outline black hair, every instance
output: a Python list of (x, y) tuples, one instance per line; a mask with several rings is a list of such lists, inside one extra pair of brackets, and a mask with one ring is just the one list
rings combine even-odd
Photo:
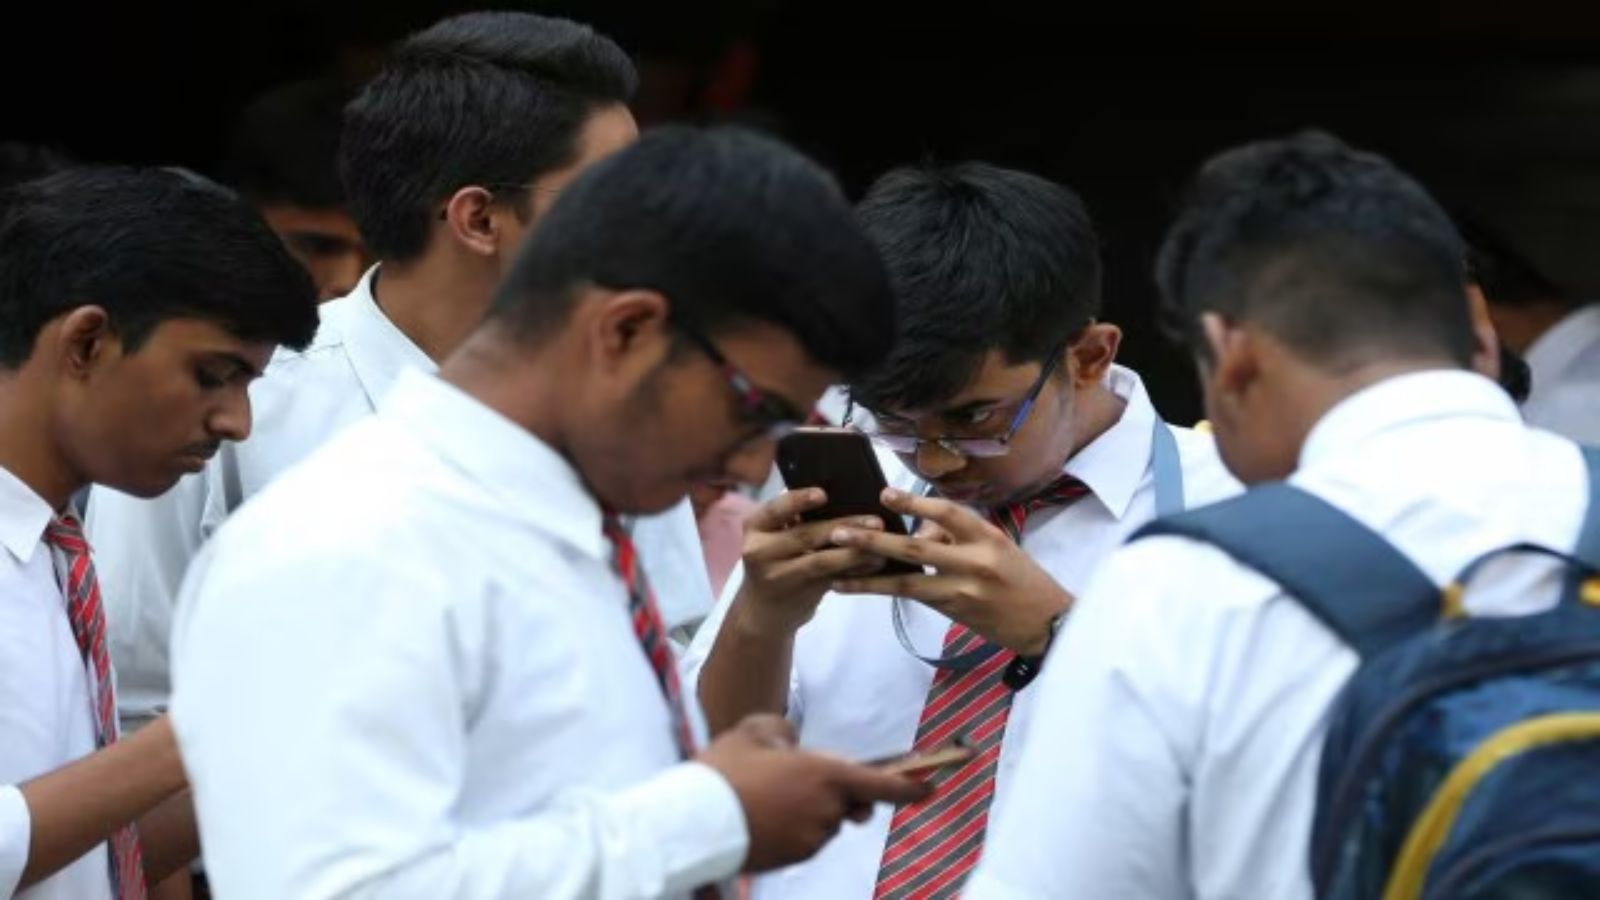
[(280, 85), (256, 97), (242, 112), (229, 139), (222, 177), (253, 203), (260, 205), (285, 204), (312, 210), (339, 209), (345, 205), (345, 192), (338, 173), (338, 151), (344, 108), (355, 92), (337, 80), (307, 80)]
[(777, 141), (736, 129), (671, 126), (648, 132), (638, 143), (597, 164), (565, 190), (532, 236), (496, 298), (491, 316), (518, 336), (537, 340), (565, 321), (584, 287), (657, 290), (670, 300), (673, 319), (706, 333), (754, 322), (772, 323), (790, 331), (817, 362), (850, 375), (882, 360), (895, 333), (893, 302), (879, 256), (855, 223), (848, 203), (835, 181), (807, 158)]
[(30, 357), (39, 332), (48, 322), (83, 304), (101, 305), (129, 353), (135, 351), (158, 323), (179, 317), (212, 320), (240, 338), (304, 347), (317, 326), (316, 291), (305, 272), (253, 210), (217, 187), (166, 170), (81, 166), (10, 188), (0, 206), (0, 368), (17, 369)]
[[(400, 43), (379, 74), (347, 108), (340, 148), (340, 167), (353, 216), (369, 249), (381, 260), (406, 261), (422, 255), (439, 204), (465, 185), (522, 185), (577, 158), (577, 137), (595, 109), (629, 101), (638, 83), (634, 65), (614, 42), (579, 23), (518, 12), (479, 12), (446, 19)], [(513, 197), (518, 212), (525, 214), (528, 199), (523, 191)]]
[(1466, 244), (1467, 279), (1480, 287), (1489, 303), (1507, 307), (1524, 307), (1542, 304), (1553, 304), (1566, 308), (1577, 305), (1559, 287), (1506, 240), (1486, 227), (1469, 219), (1457, 216), (1456, 224)]
[(1231, 319), (1256, 322), (1310, 361), (1339, 370), (1386, 357), (1418, 358), (1442, 356), (1466, 366), (1476, 345), (1466, 297), (1462, 242), (1448, 215), (1420, 184), (1379, 155), (1353, 149), (1326, 133), (1307, 132), (1289, 138), (1251, 143), (1222, 153), (1203, 165), (1161, 249), (1156, 272), (1164, 327), (1203, 355), (1206, 351), (1197, 326), (1202, 313), (1214, 312)]
[(1101, 262), (1096, 229), (1076, 192), (1035, 175), (979, 163), (899, 168), (879, 178), (856, 209), (859, 221), (882, 255), (895, 293), (900, 322), (898, 340), (886, 362), (850, 385), (852, 398), (875, 410), (925, 408), (951, 399), (975, 377), (987, 352), (998, 349), (1013, 364), (1043, 360), (1100, 314), (1101, 306)]

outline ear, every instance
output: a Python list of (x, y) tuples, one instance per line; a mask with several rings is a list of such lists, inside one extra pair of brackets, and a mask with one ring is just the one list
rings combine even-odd
[(1075, 388), (1082, 389), (1102, 382), (1108, 370), (1114, 363), (1122, 335), (1120, 328), (1114, 324), (1094, 322), (1089, 325), (1079, 339), (1067, 349), (1068, 357), (1067, 363)]
[(1499, 341), (1485, 296), (1476, 284), (1467, 284), (1466, 292), (1475, 340), (1472, 364), (1475, 371), (1497, 381), (1501, 375)]
[(487, 189), (477, 186), (467, 186), (456, 191), (449, 199), (442, 214), (446, 230), (456, 242), (474, 254), (487, 257), (495, 255), (498, 251), (499, 223), (493, 213), (494, 195)]
[(53, 327), (49, 326), (39, 335), (35, 353), (42, 351), (52, 354), (61, 370), (67, 377), (79, 380), (86, 380), (96, 367), (121, 354), (121, 340), (112, 329), (107, 312), (96, 304), (76, 307), (58, 319)]
[(594, 302), (600, 305), (590, 320), (590, 328), (598, 356), (609, 366), (620, 366), (654, 344), (661, 344), (663, 356), (668, 340), (670, 303), (662, 293), (646, 289), (631, 289), (604, 294)]
[(1221, 315), (1213, 312), (1201, 314), (1200, 321), (1203, 338), (1209, 351), (1209, 385), (1211, 395), (1219, 401), (1225, 401), (1248, 392), (1260, 375), (1260, 359), (1255, 337), (1250, 330), (1236, 325)]

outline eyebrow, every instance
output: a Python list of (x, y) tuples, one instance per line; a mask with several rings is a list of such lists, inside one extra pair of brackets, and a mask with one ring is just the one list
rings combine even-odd
[(952, 416), (975, 412), (988, 407), (998, 406), (1010, 401), (999, 399), (974, 399), (956, 406), (947, 407), (940, 410), (937, 414), (942, 417)]
[(231, 352), (220, 350), (202, 351), (202, 356), (232, 364), (240, 371), (252, 378), (258, 378), (262, 373), (250, 361), (239, 355)]

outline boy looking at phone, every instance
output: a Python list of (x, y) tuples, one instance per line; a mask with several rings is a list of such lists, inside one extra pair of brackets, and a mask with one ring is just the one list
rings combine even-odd
[[(1162, 424), (1136, 373), (1114, 363), (1122, 332), (1099, 318), (1101, 309), (1099, 244), (1084, 206), (1071, 190), (1032, 175), (975, 163), (947, 167), (899, 169), (881, 178), (858, 208), (859, 218), (884, 257), (899, 306), (898, 341), (886, 362), (850, 385), (852, 398), (876, 416), (875, 436), (891, 489), (882, 496), (889, 512), (922, 520), (914, 537), (895, 535), (859, 517), (805, 523), (802, 518), (831, 500), (816, 488), (788, 491), (757, 511), (748, 525), (742, 566), (684, 661), (714, 732), (756, 711), (784, 713), (797, 723), (802, 743), (857, 758), (934, 749), (964, 734), (975, 752), (973, 761), (934, 772), (935, 800), (881, 813), (841, 835), (811, 862), (757, 881), (756, 897), (953, 897), (976, 862), (989, 816), (1027, 729), (1032, 695), (1026, 684), (1096, 563), (1164, 506), (1203, 504), (1235, 491), (1208, 438)], [(881, 574), (886, 558), (927, 567), (921, 573)]]

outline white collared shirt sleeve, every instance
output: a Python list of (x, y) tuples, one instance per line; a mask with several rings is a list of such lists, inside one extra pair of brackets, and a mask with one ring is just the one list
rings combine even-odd
[[(199, 803), (209, 866), (221, 894), (238, 897), (636, 898), (678, 893), (732, 875), (744, 860), (746, 836), (742, 811), (730, 786), (711, 770), (695, 763), (674, 766), (630, 787), (609, 791), (577, 787), (535, 814), (478, 822), (461, 820), (456, 795), (473, 760), (463, 739), (487, 677), (483, 641), (495, 623), (483, 611), (453, 603), (459, 586), (440, 568), (404, 564), (406, 548), (374, 548), (341, 558), (305, 556), (252, 563), (234, 555), (224, 567), (198, 561), (182, 603), (200, 603), (176, 635), (177, 684), (173, 716)], [(271, 665), (284, 674), (273, 689), (239, 696), (230, 673)], [(285, 615), (231, 615), (228, 608), (290, 606)], [(294, 684), (301, 670), (318, 673), (319, 683)], [(528, 696), (529, 715), (538, 715), (539, 698)], [(280, 665), (290, 647), (299, 666)], [(407, 612), (372, 618), (374, 608)]]
[(1167, 590), (1147, 544), (1111, 556), (1077, 604), (1037, 683), (1033, 726), (1008, 793), (1002, 816), (991, 822), (982, 863), (963, 893), (968, 898), (1096, 897), (1106, 900), (1159, 900), (1187, 898), (1182, 824), (1187, 774), (1184, 764), (1195, 746), (1205, 689), (1184, 664), (1194, 659), (1182, 649), (1162, 646), (1162, 634), (1178, 632), (1175, 623), (1150, 623), (1166, 604), (1159, 600)]
[(19, 789), (12, 785), (0, 785), (0, 897), (11, 897), (17, 890), (29, 854), (31, 838), (31, 820), (26, 803)]

